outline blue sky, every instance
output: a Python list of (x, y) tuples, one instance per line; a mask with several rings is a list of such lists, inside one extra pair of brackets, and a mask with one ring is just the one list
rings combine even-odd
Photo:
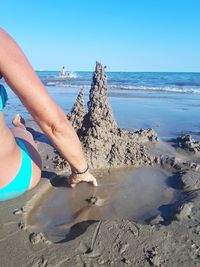
[(8, 0), (0, 0), (1, 20), (1, 27), (8, 31), (16, 40), (22, 48), (35, 69), (59, 70), (62, 65), (64, 65), (71, 70), (93, 70), (96, 59), (106, 65), (109, 71), (200, 71), (200, 0)]

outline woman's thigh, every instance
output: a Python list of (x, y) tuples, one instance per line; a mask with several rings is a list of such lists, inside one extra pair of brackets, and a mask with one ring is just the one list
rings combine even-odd
[(23, 129), (19, 127), (14, 127), (10, 129), (15, 138), (17, 137), (23, 140), (26, 147), (32, 160), (32, 175), (29, 187), (29, 189), (32, 189), (39, 181), (41, 177), (41, 159), (37, 149), (37, 146), (30, 132), (29, 132), (25, 129)]

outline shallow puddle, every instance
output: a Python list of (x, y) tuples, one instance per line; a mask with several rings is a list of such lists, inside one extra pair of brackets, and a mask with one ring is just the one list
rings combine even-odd
[(87, 228), (90, 223), (103, 219), (128, 219), (143, 223), (148, 218), (159, 213), (158, 208), (162, 205), (170, 203), (174, 201), (178, 194), (176, 190), (168, 186), (167, 182), (170, 178), (171, 174), (159, 168), (140, 168), (136, 169), (125, 169), (115, 170), (109, 173), (101, 174), (102, 177), (98, 178), (99, 187), (95, 188), (87, 184), (80, 184), (74, 189), (58, 186), (53, 188), (45, 195), (43, 199), (33, 210), (28, 219), (28, 224), (36, 231), (42, 231), (51, 239), (56, 240), (60, 240), (68, 235), (75, 225), (82, 233)]

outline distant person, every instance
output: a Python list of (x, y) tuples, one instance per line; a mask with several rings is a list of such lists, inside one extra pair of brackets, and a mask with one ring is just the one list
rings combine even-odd
[[(57, 148), (60, 153), (68, 162), (71, 168), (71, 174), (68, 180), (72, 187), (81, 182), (88, 182), (96, 186), (98, 181), (90, 174), (86, 160), (79, 140), (74, 129), (66, 117), (64, 112), (53, 100), (48, 94), (45, 88), (16, 42), (0, 27), (0, 77), (4, 78), (6, 82), (23, 103), (38, 124), (44, 132), (51, 140)], [(26, 191), (33, 188), (39, 181), (41, 176), (41, 160), (35, 143), (31, 134), (26, 130), (23, 118), (18, 113), (13, 120), (13, 128), (9, 129), (6, 125), (2, 111), (6, 104), (7, 98), (7, 94), (3, 85), (0, 85), (0, 174), (0, 201), (6, 200), (16, 197)]]
[(60, 71), (60, 75), (61, 77), (65, 77), (66, 75), (65, 67), (63, 66), (61, 70)]

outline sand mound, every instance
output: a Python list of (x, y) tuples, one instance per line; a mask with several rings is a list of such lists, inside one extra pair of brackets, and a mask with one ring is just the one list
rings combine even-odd
[(81, 90), (71, 111), (67, 116), (76, 130), (81, 141), (88, 161), (91, 167), (95, 169), (102, 168), (118, 167), (131, 166), (129, 165), (140, 166), (153, 165), (156, 159), (150, 155), (144, 144), (146, 142), (153, 142), (158, 140), (156, 132), (152, 129), (144, 129), (134, 132), (119, 128), (113, 114), (112, 109), (109, 104), (107, 93), (108, 89), (107, 84), (107, 80), (104, 67), (97, 61), (95, 71), (94, 73), (89, 96), (88, 109), (86, 112), (83, 99), (83, 90)]

